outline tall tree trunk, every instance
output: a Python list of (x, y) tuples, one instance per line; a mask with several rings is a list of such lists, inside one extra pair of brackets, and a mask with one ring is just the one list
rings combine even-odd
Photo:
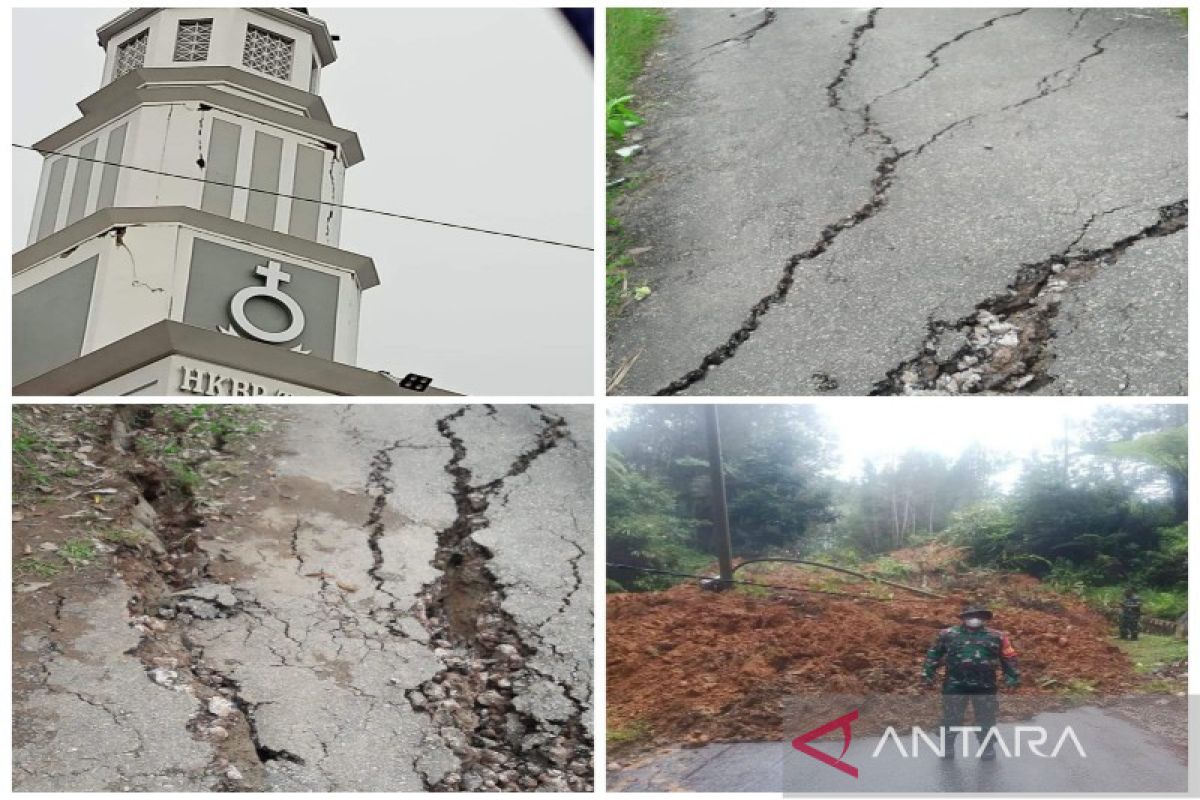
[(1174, 518), (1176, 524), (1186, 521), (1188, 517), (1188, 487), (1186, 474), (1171, 472), (1168, 474)]

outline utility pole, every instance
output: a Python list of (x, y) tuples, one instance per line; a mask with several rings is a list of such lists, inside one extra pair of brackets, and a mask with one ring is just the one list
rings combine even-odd
[(704, 407), (707, 433), (708, 455), (712, 504), (714, 545), (717, 552), (722, 588), (728, 588), (733, 577), (732, 553), (722, 459), (718, 412), (718, 407), (712, 403)]

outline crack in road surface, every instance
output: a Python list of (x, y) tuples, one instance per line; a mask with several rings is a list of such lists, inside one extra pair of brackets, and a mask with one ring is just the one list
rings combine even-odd
[(1040, 388), (1054, 379), (1047, 374), (1046, 347), (1053, 334), (1051, 324), (1067, 291), (1091, 278), (1099, 268), (1112, 267), (1129, 248), (1143, 240), (1170, 236), (1187, 228), (1189, 203), (1184, 199), (1157, 209), (1158, 221), (1107, 246), (1071, 254), (1100, 214), (1093, 215), (1065, 249), (1037, 263), (1021, 265), (1015, 281), (1001, 294), (981, 302), (974, 313), (954, 322), (932, 321), (921, 353), (892, 369), (873, 389), (871, 395), (895, 395), (937, 390), (953, 394)]
[[(1078, 55), (1072, 54), (1067, 63), (1054, 63), (1057, 51), (1044, 49), (1060, 35), (1056, 10), (1021, 8), (990, 15), (926, 47), (921, 57), (925, 63), (900, 85), (881, 93), (867, 93), (863, 90), (886, 74), (879, 71), (885, 63), (875, 54), (894, 47), (894, 30), (909, 28), (903, 35), (914, 36), (914, 18), (950, 12), (869, 9), (850, 30), (840, 61), (823, 87), (827, 107), (840, 117), (855, 119), (847, 153), (874, 155), (874, 163), (865, 188), (871, 193), (855, 210), (822, 227), (816, 240), (803, 250), (786, 257), (783, 268), (770, 291), (751, 305), (734, 331), (719, 339), (720, 344), (701, 357), (699, 364), (658, 389), (645, 385), (655, 377), (650, 373), (663, 364), (652, 356), (653, 349), (668, 344), (680, 358), (688, 343), (698, 338), (684, 326), (670, 328), (671, 303), (695, 293), (687, 287), (691, 280), (664, 284), (645, 305), (635, 307), (625, 319), (618, 319), (613, 327), (613, 339), (618, 348), (612, 355), (614, 365), (628, 363), (633, 367), (625, 383), (636, 383), (658, 395), (674, 395), (688, 390), (709, 378), (714, 368), (733, 359), (747, 342), (759, 336), (770, 337), (770, 344), (755, 344), (753, 362), (772, 361), (771, 354), (778, 353), (780, 357), (797, 349), (797, 343), (779, 339), (789, 329), (774, 321), (778, 315), (772, 314), (772, 324), (764, 329), (763, 321), (775, 307), (786, 305), (794, 318), (797, 307), (810, 307), (815, 301), (803, 297), (793, 304), (793, 291), (805, 274), (799, 267), (812, 260), (825, 265), (827, 285), (853, 286), (846, 274), (832, 275), (831, 268), (835, 252), (840, 255), (839, 264), (852, 262), (851, 276), (861, 281), (864, 274), (878, 284), (889, 279), (880, 272), (882, 264), (850, 260), (863, 258), (855, 252), (864, 240), (879, 233), (859, 233), (834, 246), (840, 236), (869, 220), (882, 218), (870, 227), (871, 232), (883, 225), (889, 232), (883, 236), (895, 237), (896, 215), (913, 213), (912, 193), (929, 190), (929, 180), (948, 163), (956, 163), (955, 169), (965, 170), (969, 161), (960, 155), (970, 145), (988, 154), (997, 150), (981, 133), (994, 127), (1007, 131), (1015, 121), (1040, 132), (1046, 126), (1046, 116), (1058, 113), (1074, 120), (1098, 92), (1104, 99), (1134, 91), (1135, 98), (1147, 96), (1132, 82), (1146, 77), (1128, 78), (1131, 70), (1112, 67), (1113, 53), (1126, 64), (1134, 57), (1138, 70), (1148, 60), (1142, 50), (1150, 42), (1156, 42), (1155, 58), (1175, 64), (1178, 47), (1170, 37), (1181, 41), (1186, 34), (1166, 17), (1110, 11), (1087, 14), (1074, 12), (1062, 19), (1061, 36), (1077, 42), (1062, 48), (1063, 53), (1079, 52), (1083, 41), (1090, 41), (1090, 47)], [(1181, 170), (1168, 168), (1163, 174), (1169, 178), (1159, 190), (1141, 180), (1131, 185), (1124, 177), (1140, 167), (1129, 167), (1125, 164), (1154, 162), (1157, 152), (1141, 148), (1137, 156), (1105, 161), (1114, 168), (1115, 188), (1095, 192), (1104, 198), (1101, 208), (1136, 207), (1171, 207), (1164, 201), (1183, 192), (1168, 191), (1168, 185), (1181, 183)], [(1038, 64), (1046, 67), (1027, 77), (1018, 70), (1008, 71), (1019, 78), (1000, 77), (977, 94), (987, 97), (983, 102), (949, 104), (946, 100), (973, 83), (962, 78), (983, 70), (978, 52), (989, 51), (1005, 54), (1024, 40), (1036, 41)], [(770, 65), (777, 74), (788, 57), (777, 49), (788, 35), (805, 35), (804, 16), (844, 14), (840, 11), (803, 11), (784, 9), (761, 22), (780, 28), (765, 47), (744, 53), (734, 68), (743, 71)], [(808, 384), (817, 392), (831, 391), (848, 386), (830, 356), (841, 354), (838, 350), (823, 357), (819, 354), (806, 354), (805, 362), (812, 367), (801, 374), (813, 376)], [(663, 174), (631, 193), (633, 202), (640, 202), (639, 196), (669, 191), (677, 194), (709, 172), (704, 169), (689, 169)], [(703, 102), (719, 109), (724, 107), (720, 92), (723, 78), (710, 69), (705, 73), (697, 63), (683, 69), (704, 76)], [(703, 22), (707, 10), (679, 10), (675, 15), (687, 21), (687, 36), (697, 36), (690, 31), (706, 31), (716, 24)], [(1034, 380), (1021, 382), (1011, 381), (997, 384), (991, 391), (1028, 392), (1044, 388), (1049, 383)], [(1147, 114), (1132, 117), (1121, 113), (1097, 118), (1097, 126), (1118, 131), (1132, 119), (1145, 119)], [(671, 72), (680, 70), (678, 62), (669, 59), (652, 68), (657, 80), (678, 80)], [(1088, 272), (1077, 258), (1062, 280), (1083, 286)], [(1160, 131), (1165, 140), (1161, 152), (1168, 153), (1180, 142), (1178, 130), (1167, 127)], [(912, 100), (905, 99), (918, 110), (897, 115), (896, 95), (906, 91), (914, 94)], [(793, 204), (804, 205), (804, 199), (790, 200), (788, 186), (780, 186), (775, 200), (781, 208)], [(667, 160), (678, 160), (684, 152), (678, 145), (680, 134), (673, 128)], [(947, 251), (945, 265), (938, 264), (938, 269), (951, 270), (955, 258), (976, 260), (976, 255)], [(967, 65), (946, 58), (953, 46), (969, 39), (974, 44), (975, 53), (963, 48), (952, 49)], [(1130, 234), (1113, 224), (1119, 232), (1106, 247), (1093, 247), (1097, 252), (1116, 247)], [(746, 159), (738, 152), (712, 168), (719, 172)], [(943, 122), (927, 109), (932, 99), (945, 105), (941, 115), (951, 119)], [(661, 112), (667, 115), (692, 114), (676, 101)], [(1017, 137), (1010, 148), (1021, 158), (1023, 131), (1003, 134)], [(1183, 334), (1173, 333), (1170, 353), (1182, 353)], [(923, 89), (919, 97), (912, 91), (934, 75), (940, 76), (934, 87)], [(1031, 231), (1030, 241), (1040, 241), (1049, 238), (1052, 231)], [(703, 242), (675, 243), (675, 249), (696, 248), (703, 252)], [(626, 341), (625, 331), (643, 331), (642, 341)], [(1067, 184), (1066, 191), (1082, 198), (1087, 188)], [(782, 102), (782, 98), (791, 98), (796, 92), (770, 94), (769, 102)], [(802, 319), (790, 319), (785, 311), (783, 325), (793, 327), (804, 324)], [(729, 376), (722, 375), (717, 391), (729, 391)], [(1019, 93), (1018, 81), (1031, 80), (1034, 88)], [(754, 383), (746, 366), (732, 372)], [(965, 245), (972, 231), (952, 231)], [(877, 381), (874, 387), (858, 389), (864, 393), (879, 393), (881, 381)], [(740, 269), (744, 265), (726, 264), (719, 269), (724, 272)], [(903, 242), (896, 242), (897, 258), (904, 259)], [(914, 131), (915, 124), (935, 122), (924, 131)], [(743, 114), (750, 111), (744, 100), (735, 101)], [(641, 353), (636, 363), (619, 354)], [(1043, 110), (1049, 98), (1054, 98), (1054, 110)], [(1091, 156), (1089, 139), (1081, 150), (1087, 157)], [(652, 230), (663, 225), (649, 219), (646, 226)], [(684, 277), (691, 278), (698, 268), (692, 264)], [(970, 276), (968, 280), (983, 282), (986, 277), (982, 270), (978, 278)], [(1175, 383), (1165, 375), (1154, 378), (1162, 383)], [(935, 325), (906, 319), (902, 324)], [(1178, 96), (1180, 84), (1167, 83)], [(1050, 181), (1056, 176), (1048, 172), (1039, 178)], [(656, 147), (652, 138), (647, 146), (652, 155)], [(1029, 201), (1015, 195), (1013, 202), (1019, 204)], [(795, 375), (789, 385), (794, 386), (802, 380)], [(753, 384), (737, 391), (754, 392)], [(1036, 161), (1036, 151), (1023, 158)], [(881, 212), (898, 204), (901, 210)], [(838, 289), (830, 295), (846, 294), (847, 290)], [(994, 94), (997, 102), (989, 107), (988, 101)], [(693, 124), (702, 123), (703, 117), (696, 115)], [(1078, 175), (1085, 183), (1096, 179)], [(864, 376), (855, 382), (856, 387), (864, 384)], [(820, 286), (812, 288), (817, 295), (824, 290)], [(1171, 118), (1183, 118), (1172, 109)], [(854, 342), (846, 341), (844, 345), (852, 350)], [(866, 94), (861, 100), (851, 99), (858, 94)], [(1176, 167), (1182, 162), (1177, 159), (1169, 165)], [(1006, 56), (995, 56), (997, 65)], [(1093, 210), (1092, 218), (1105, 213)], [(900, 336), (892, 335), (891, 342), (899, 341)], [(650, 207), (660, 210), (658, 200)], [(950, 245), (956, 245), (957, 239), (949, 238)], [(763, 113), (770, 113), (770, 107), (764, 107)], [(848, 352), (846, 357), (861, 358)], [(675, 224), (684, 229), (682, 220)], [(954, 275), (958, 282), (968, 283)], [(715, 230), (721, 226), (714, 220)], [(1052, 329), (1045, 336), (1055, 335)]]
[[(134, 472), (157, 549), (140, 545), (116, 555), (117, 576), (90, 602), (60, 593), (50, 633), (55, 643), (29, 642), (39, 652), (40, 688), (18, 701), (18, 720), (53, 720), (41, 733), (20, 734), (14, 756), (16, 787), (57, 790), (408, 791), (432, 789), (589, 790), (591, 786), (591, 573), (579, 564), (592, 544), (590, 518), (591, 424), (584, 412), (537, 407), (375, 407), (291, 407), (280, 453), (245, 468), (276, 475), (261, 484), (246, 483), (219, 504), (220, 522), (213, 522), (212, 507), (155, 472)], [(510, 575), (507, 562), (531, 547), (545, 553), (543, 571), (526, 582)], [(570, 686), (552, 666), (570, 664), (580, 679)], [(571, 546), (559, 555), (547, 552), (544, 536)], [(472, 538), (493, 526), (501, 540), (482, 544)], [(550, 510), (536, 501), (542, 494), (556, 498)]]
[[(709, 370), (734, 356), (741, 345), (747, 341), (758, 328), (761, 320), (773, 306), (785, 300), (795, 280), (795, 272), (801, 263), (814, 259), (826, 252), (840, 234), (868, 220), (884, 206), (886, 193), (892, 182), (895, 165), (902, 156), (896, 149), (891, 139), (870, 120), (869, 109), (862, 109), (863, 129), (878, 138), (888, 153), (877, 162), (871, 183), (872, 197), (851, 214), (828, 225), (821, 232), (817, 241), (807, 249), (788, 258), (781, 276), (772, 292), (756, 302), (739, 328), (733, 332), (723, 344), (706, 355), (700, 365), (656, 392), (660, 396), (677, 394), (705, 378)], [(843, 111), (839, 88), (856, 60), (863, 35), (874, 27), (878, 9), (871, 9), (865, 22), (852, 30), (848, 54), (840, 70), (826, 89), (829, 107)]]
[[(459, 767), (436, 780), (427, 779), (428, 789), (442, 791), (508, 788), (534, 789), (549, 770), (581, 778), (590, 767), (591, 742), (581, 720), (588, 710), (577, 702), (561, 725), (550, 726), (521, 708), (520, 693), (548, 680), (569, 697), (569, 690), (530, 664), (542, 642), (531, 632), (525, 632), (504, 606), (505, 589), (488, 565), (495, 554), (473, 537), (491, 524), (487, 514), (493, 502), (507, 503), (502, 493), (508, 481), (526, 474), (535, 461), (571, 437), (566, 419), (534, 405), (541, 426), (531, 445), (519, 453), (502, 475), (480, 483), (467, 463), (468, 445), (454, 424), (471, 410), (466, 406), (439, 419), (436, 426), (452, 452), (444, 470), (452, 477), (456, 519), (438, 534), (438, 551), (433, 563), (442, 571), (437, 581), (426, 589), (427, 630), (434, 645), (453, 652), (443, 657), (445, 668), (422, 685), (406, 693), (414, 709), (428, 713), (435, 726), (439, 743), (460, 757)], [(571, 566), (578, 588), (579, 578), (574, 561)]]

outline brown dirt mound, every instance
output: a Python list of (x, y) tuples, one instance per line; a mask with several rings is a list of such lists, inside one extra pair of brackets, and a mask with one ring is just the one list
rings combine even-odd
[[(785, 593), (756, 598), (740, 592), (710, 593), (691, 586), (679, 586), (663, 592), (609, 595), (607, 605), (607, 709), (609, 730), (648, 727), (657, 742), (682, 742), (778, 740), (782, 736), (784, 702), (799, 693), (921, 695), (920, 672), (925, 652), (940, 629), (956, 622), (955, 613), (964, 598), (937, 600), (911, 596), (878, 601)], [(1082, 680), (1098, 692), (1117, 692), (1135, 685), (1133, 669), (1123, 652), (1111, 642), (1111, 625), (1075, 600), (1037, 590), (1021, 580), (995, 609), (994, 626), (1008, 632), (1019, 654), (1022, 682), (1018, 695), (1054, 695)]]

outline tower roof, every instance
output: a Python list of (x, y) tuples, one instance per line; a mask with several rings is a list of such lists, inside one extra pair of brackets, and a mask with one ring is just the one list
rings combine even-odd
[[(307, 9), (293, 8), (253, 8), (255, 12), (295, 25), (308, 31), (311, 35), (322, 66), (327, 66), (336, 60), (337, 55), (332, 36), (323, 20), (308, 14)], [(106, 48), (110, 40), (121, 32), (163, 9), (160, 8), (139, 8), (129, 9), (103, 25), (97, 29), (98, 43), (101, 48)]]

